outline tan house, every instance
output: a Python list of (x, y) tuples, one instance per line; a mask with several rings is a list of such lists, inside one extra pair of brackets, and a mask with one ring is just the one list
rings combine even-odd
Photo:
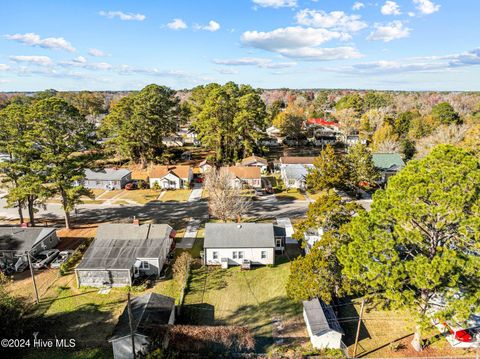
[(266, 171), (268, 167), (268, 161), (264, 158), (258, 156), (252, 155), (242, 160), (240, 164), (241, 166), (254, 167), (259, 167), (263, 173)]
[(235, 166), (229, 167), (222, 167), (222, 170), (227, 171), (232, 174), (235, 178), (234, 179), (234, 186), (239, 188), (244, 187), (261, 188), (261, 171), (260, 167)]
[(181, 165), (177, 166), (173, 165), (159, 165), (152, 168), (149, 173), (149, 180), (150, 188), (155, 187), (157, 183), (159, 187), (163, 189), (175, 189), (188, 188), (193, 177), (193, 170), (191, 166), (185, 165)]

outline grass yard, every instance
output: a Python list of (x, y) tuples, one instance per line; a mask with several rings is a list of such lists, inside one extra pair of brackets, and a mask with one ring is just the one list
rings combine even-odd
[(164, 195), (163, 194), (159, 201), (166, 202), (183, 202), (187, 201), (192, 191), (189, 189), (179, 189), (175, 190), (167, 190)]
[[(185, 298), (182, 317), (182, 321), (194, 324), (206, 324), (243, 325), (249, 327), (255, 337), (258, 352), (266, 352), (272, 348), (273, 342), (272, 331), (273, 327), (272, 322), (276, 317), (284, 323), (296, 323), (303, 321), (301, 304), (292, 302), (286, 297), (285, 286), (289, 273), (290, 262), (284, 261), (273, 267), (259, 267), (249, 271), (241, 271), (239, 267), (234, 267), (224, 270), (219, 268), (205, 267), (194, 269)], [(304, 326), (292, 326), (297, 333), (291, 333), (291, 337), (305, 338), (307, 334)]]
[(304, 201), (306, 200), (305, 196), (296, 189), (291, 189), (276, 193), (275, 192), (275, 196), (276, 196), (278, 200), (291, 200), (289, 201), (298, 200)]
[(122, 190), (111, 190), (109, 191), (105, 191), (104, 194), (102, 194), (100, 199), (103, 200), (111, 199), (112, 198), (122, 193), (124, 191)]
[(145, 204), (152, 201), (156, 200), (160, 194), (160, 190), (148, 189), (140, 189), (138, 190), (124, 191), (124, 194), (123, 194), (117, 198), (121, 201), (128, 201), (128, 200), (136, 202), (140, 204)]

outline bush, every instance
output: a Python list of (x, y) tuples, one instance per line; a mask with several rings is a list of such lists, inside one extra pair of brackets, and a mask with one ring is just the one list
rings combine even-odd
[(63, 276), (69, 274), (78, 262), (82, 259), (83, 255), (90, 244), (93, 240), (93, 238), (88, 238), (90, 239), (86, 239), (80, 246), (79, 245), (70, 258), (60, 266), (59, 271), (60, 275)]

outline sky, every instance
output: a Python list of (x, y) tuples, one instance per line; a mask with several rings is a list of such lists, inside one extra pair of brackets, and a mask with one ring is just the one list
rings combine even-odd
[(337, 88), (399, 90), (480, 91), (480, 27), (478, 23), (480, 1), (476, 0), (179, 0), (172, 1), (164, 0), (67, 0), (0, 0), (0, 91), (75, 90), (137, 90), (152, 82), (180, 90), (211, 82), (223, 83), (232, 81), (262, 88)]

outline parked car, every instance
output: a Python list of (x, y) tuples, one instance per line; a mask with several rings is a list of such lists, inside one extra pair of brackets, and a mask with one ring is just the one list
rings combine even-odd
[(59, 249), (51, 249), (49, 250), (45, 250), (39, 253), (35, 256), (34, 261), (31, 266), (35, 269), (40, 269), (48, 267), (48, 263), (49, 264), (57, 257), (59, 253)]
[(137, 183), (133, 181), (132, 182), (128, 182), (125, 186), (125, 190), (133, 190), (137, 189)]
[(72, 250), (68, 250), (64, 251), (61, 251), (59, 252), (57, 257), (51, 262), (50, 267), (53, 268), (58, 268), (64, 263), (72, 256), (73, 252)]

